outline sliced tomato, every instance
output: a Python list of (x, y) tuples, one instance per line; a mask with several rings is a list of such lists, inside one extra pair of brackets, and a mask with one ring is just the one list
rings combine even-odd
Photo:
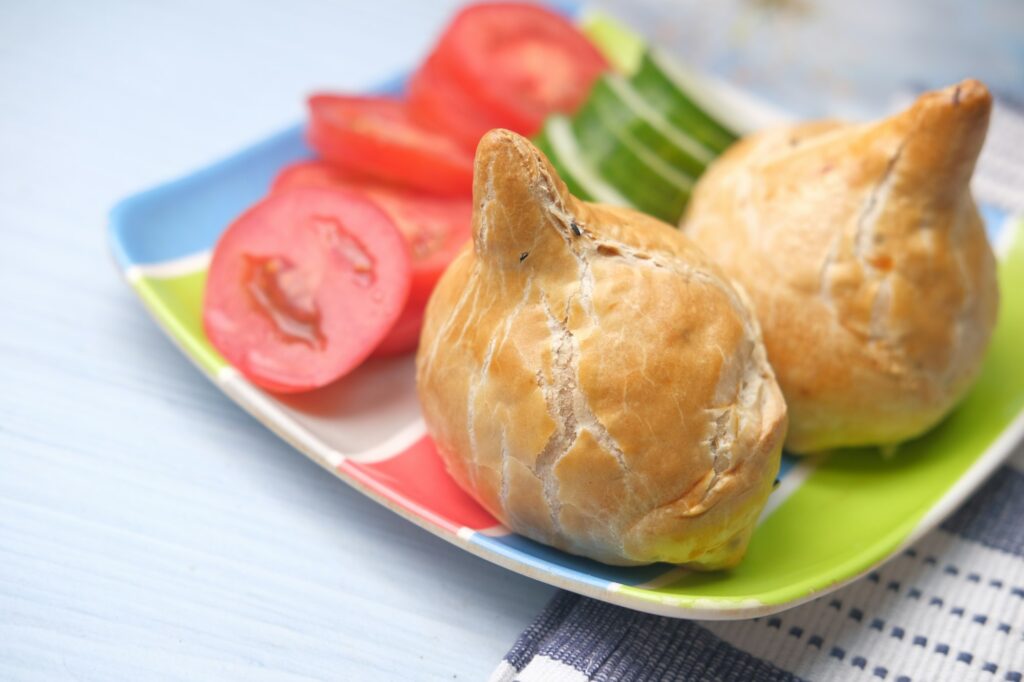
[(313, 160), (293, 163), (280, 171), (273, 181), (270, 193), (282, 191), (298, 187), (342, 187), (353, 180), (356, 176), (320, 160)]
[(249, 380), (272, 391), (293, 392), (321, 387), (346, 374), (367, 358), (387, 335), (405, 307), (412, 278), (408, 245), (392, 219), (374, 202), (361, 193), (334, 188), (298, 187), (272, 194), (239, 217), (219, 239), (209, 269), (203, 305), (203, 323), (210, 342)]
[(325, 160), (351, 172), (436, 193), (468, 196), (472, 193), (473, 154), (447, 135), (429, 129), (412, 119), (405, 101), (381, 97), (354, 97), (320, 94), (308, 99), (311, 115), (307, 133), (310, 144)]
[(438, 43), (434, 55), (438, 63), (477, 100), (484, 109), (492, 111), (506, 122), (502, 125), (527, 135), (537, 132), (546, 116), (555, 112), (572, 113), (582, 103), (598, 75), (609, 68), (606, 60), (578, 29), (563, 16), (534, 4), (510, 2), (474, 4), (458, 14)]
[(500, 115), (486, 109), (452, 77), (450, 73), (441, 66), (436, 56), (431, 55), (411, 78), (408, 85), (409, 108), (414, 118), (426, 127), (444, 132), (468, 149), (474, 151), (480, 138), (488, 131), (495, 128), (508, 127), (509, 122)]
[(441, 274), (471, 237), (472, 203), (471, 198), (437, 196), (349, 175), (322, 161), (308, 161), (295, 164), (284, 169), (273, 184), (272, 191), (285, 191), (299, 186), (332, 187), (363, 192), (386, 212), (407, 240), (411, 255), (411, 285), (406, 307), (393, 328), (374, 355), (383, 356), (407, 352), (416, 349), (426, 303)]
[(392, 357), (408, 353), (417, 349), (425, 314), (426, 300), (420, 301), (414, 301), (410, 299), (407, 303), (400, 316), (390, 331), (373, 352), (371, 357), (378, 358)]

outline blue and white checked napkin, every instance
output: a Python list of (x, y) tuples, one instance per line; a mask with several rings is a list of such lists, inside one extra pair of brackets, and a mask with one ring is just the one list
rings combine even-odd
[[(686, 621), (648, 615), (565, 592), (559, 593), (518, 640), (492, 675), (491, 682), (576, 682), (634, 680), (849, 680), (1022, 682), (1024, 678), (1024, 445), (1019, 445), (1013, 457), (955, 514), (925, 538), (861, 580), (827, 596), (774, 616), (733, 622)], [(974, 182), (975, 193), (983, 203), (1016, 215), (1024, 215), (1024, 116), (1006, 106), (997, 106)]]

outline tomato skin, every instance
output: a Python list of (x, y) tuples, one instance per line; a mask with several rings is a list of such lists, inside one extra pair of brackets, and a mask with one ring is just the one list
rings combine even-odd
[(345, 187), (357, 177), (325, 162), (318, 160), (311, 160), (292, 163), (280, 170), (271, 185), (270, 193), (285, 191), (297, 187), (318, 187), (331, 188)]
[(296, 186), (338, 188), (362, 192), (379, 206), (394, 222), (409, 244), (411, 257), (411, 283), (407, 303), (395, 325), (373, 353), (373, 357), (385, 357), (415, 350), (427, 300), (443, 272), (471, 237), (472, 200), (468, 198), (436, 196), (347, 174), (324, 162), (314, 160), (294, 164), (283, 169), (273, 183), (271, 192), (287, 191)]
[(377, 347), (371, 355), (372, 358), (387, 358), (402, 355), (416, 350), (418, 346), (426, 308), (426, 300), (414, 301), (410, 299), (399, 318), (388, 334)]
[(385, 97), (350, 97), (338, 95), (316, 94), (309, 98), (310, 118), (307, 134), (308, 142), (325, 160), (347, 171), (444, 195), (470, 196), (472, 191), (473, 154), (445, 135), (428, 129), (413, 119), (404, 101)]
[(268, 390), (285, 393), (309, 390), (326, 385), (351, 371), (372, 353), (394, 325), (406, 305), (411, 281), (410, 255), (405, 240), (387, 214), (361, 193), (334, 188), (296, 187), (266, 197), (236, 219), (217, 242), (209, 269), (203, 304), (203, 324), (208, 338), (221, 354), (250, 381)]
[(499, 114), (503, 126), (528, 136), (538, 131), (547, 115), (555, 112), (572, 113), (582, 103), (598, 75), (609, 68), (607, 61), (582, 33), (566, 18), (538, 5), (516, 2), (477, 3), (465, 8), (457, 15), (441, 38), (433, 54), (439, 66), (479, 102), (482, 109)]
[(472, 212), (472, 199), (459, 200), (436, 197), (408, 195), (395, 188), (381, 186), (365, 190), (393, 219), (409, 241), (412, 255), (412, 273), (410, 290), (405, 309), (391, 331), (374, 352), (373, 357), (387, 357), (413, 351), (417, 348), (427, 301), (444, 271), (471, 238)]
[(492, 128), (508, 127), (501, 114), (488, 110), (469, 93), (464, 90), (461, 84), (455, 81), (435, 56), (431, 55), (410, 79), (408, 86), (409, 105), (412, 116), (426, 127), (440, 131), (450, 136), (469, 150), (475, 151), (480, 138)]

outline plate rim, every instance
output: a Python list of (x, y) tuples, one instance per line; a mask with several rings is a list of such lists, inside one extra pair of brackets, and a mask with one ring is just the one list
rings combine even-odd
[[(805, 604), (859, 580), (896, 557), (935, 528), (959, 506), (964, 503), (1011, 454), (1024, 437), (1024, 406), (1015, 414), (978, 457), (924, 513), (895, 547), (865, 568), (824, 587), (781, 602), (769, 603), (753, 598), (731, 597), (678, 597), (639, 586), (627, 586), (602, 578), (603, 586), (538, 567), (471, 541), (473, 534), (485, 531), (462, 527), (454, 532), (426, 516), (419, 516), (375, 490), (344, 464), (348, 457), (333, 463), (306, 445), (261, 409), (248, 394), (260, 391), (229, 365), (218, 370), (204, 366), (199, 357), (193, 355), (156, 308), (159, 297), (143, 295), (141, 288), (154, 268), (203, 258), (214, 246), (167, 261), (133, 262), (126, 247), (133, 232), (129, 216), (133, 207), (168, 191), (179, 191), (212, 178), (251, 157), (256, 157), (304, 130), (300, 121), (193, 170), (124, 197), (111, 208), (108, 217), (108, 246), (118, 271), (143, 304), (143, 308), (175, 346), (219, 390), (280, 439), (359, 492), (417, 526), (481, 559), (541, 582), (627, 608), (666, 617), (693, 620), (741, 620), (775, 614)], [(1004, 229), (1014, 233), (1007, 236), (1011, 241), (1024, 239), (1024, 218), (1008, 218)], [(727, 86), (732, 97), (739, 97), (772, 114), (779, 111), (745, 92)], [(391, 78), (377, 88), (367, 89), (371, 93), (392, 92), (406, 80), (405, 73)], [(186, 270), (177, 274), (184, 275), (197, 270)]]

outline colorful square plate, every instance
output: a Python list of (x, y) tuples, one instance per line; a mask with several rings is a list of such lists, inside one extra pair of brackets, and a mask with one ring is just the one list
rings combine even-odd
[(741, 566), (725, 573), (692, 573), (666, 564), (635, 568), (611, 567), (554, 550), (509, 532), (450, 480), (425, 430), (415, 394), (413, 357), (371, 362), (337, 384), (305, 395), (278, 397), (254, 387), (229, 366), (205, 338), (200, 320), (202, 294), (211, 247), (231, 220), (265, 193), (281, 166), (311, 156), (298, 125), (193, 174), (123, 200), (111, 212), (110, 233), (114, 255), (127, 280), (165, 332), (211, 381), (276, 434), (367, 496), (427, 530), (479, 556), (520, 573), (566, 589), (632, 608), (673, 617), (711, 619), (747, 618), (780, 611), (829, 592), (861, 576), (927, 532), (964, 501), (1005, 458), (1024, 431), (1024, 363), (1020, 362), (1024, 327), (1024, 239), (1017, 238), (1018, 224), (988, 209), (990, 235), (999, 246), (1002, 299), (999, 323), (980, 379), (962, 405), (934, 431), (889, 453), (866, 449), (801, 460), (785, 456), (779, 486), (773, 494)]

